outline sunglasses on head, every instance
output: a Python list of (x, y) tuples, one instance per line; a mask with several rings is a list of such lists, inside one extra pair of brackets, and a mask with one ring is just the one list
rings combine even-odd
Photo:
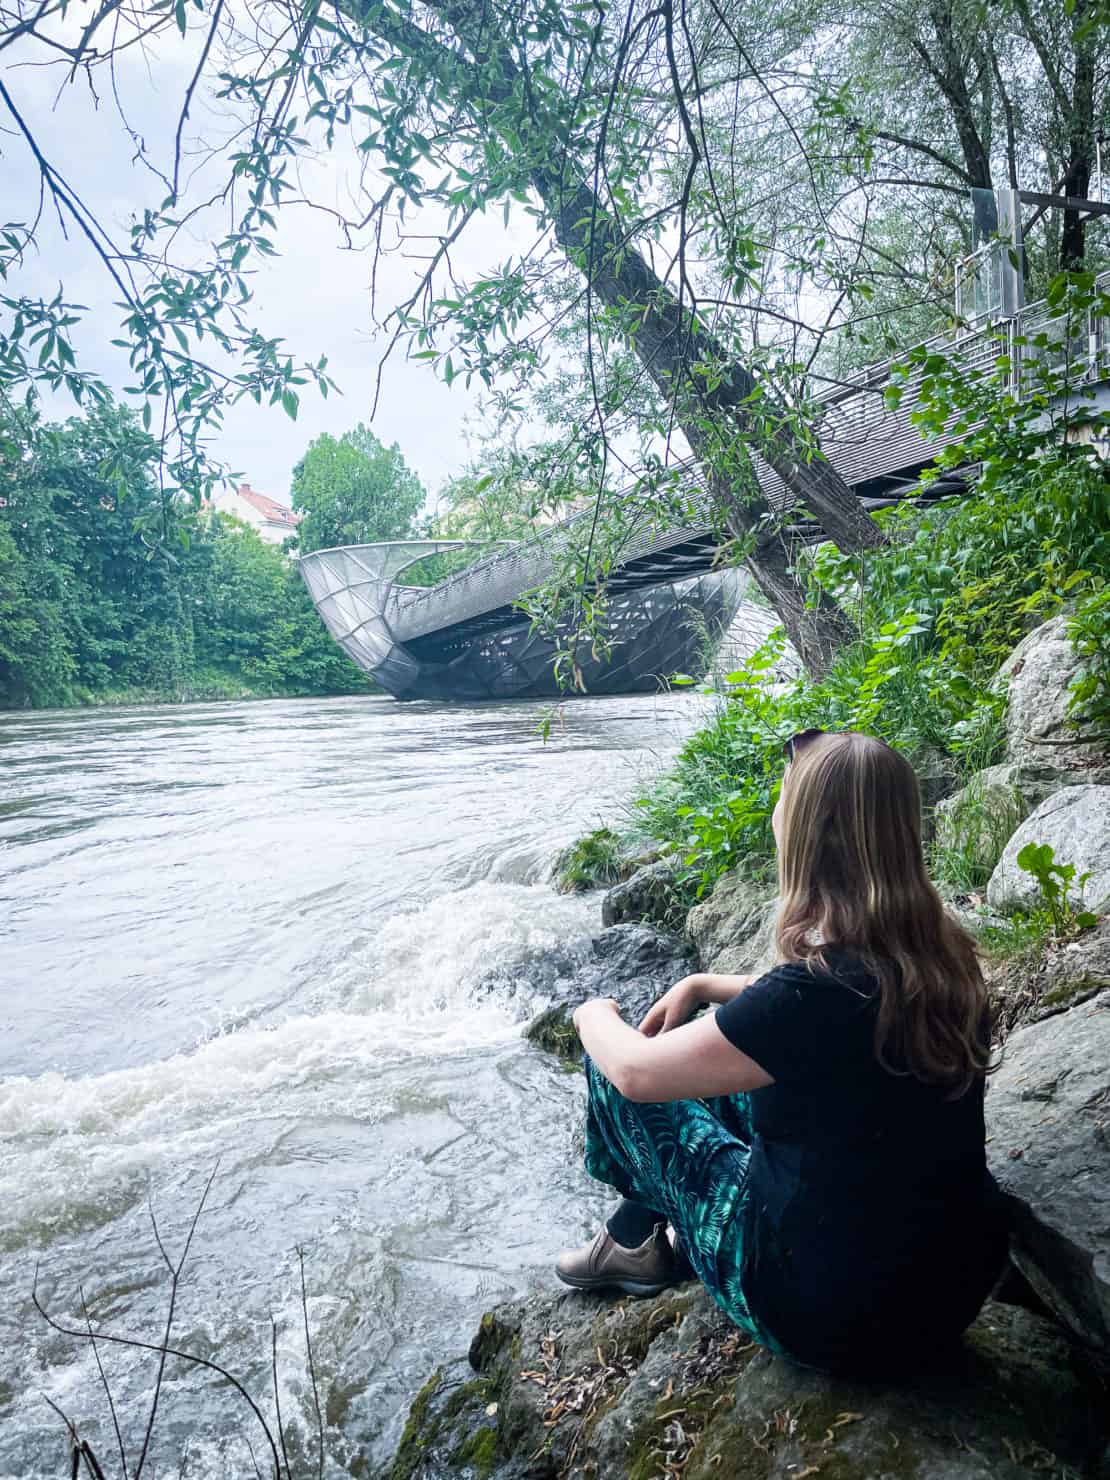
[(811, 728), (797, 733), (786, 741), (783, 746), (783, 755), (789, 762), (793, 762), (799, 753), (816, 740), (827, 733), (820, 728)]

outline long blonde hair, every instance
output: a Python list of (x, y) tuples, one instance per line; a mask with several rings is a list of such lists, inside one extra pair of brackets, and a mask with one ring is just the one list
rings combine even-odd
[(828, 967), (822, 947), (841, 947), (856, 953), (878, 979), (881, 990), (875, 1037), (878, 1060), (886, 1068), (961, 1093), (991, 1069), (986, 991), (973, 939), (948, 916), (927, 874), (922, 851), (920, 798), (915, 773), (905, 758), (883, 742), (858, 732), (821, 735), (797, 750), (783, 792), (779, 866), (781, 905), (776, 936), (780, 959)]

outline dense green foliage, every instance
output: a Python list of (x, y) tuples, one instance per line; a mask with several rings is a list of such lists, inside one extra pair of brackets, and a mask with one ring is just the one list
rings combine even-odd
[(337, 439), (325, 433), (312, 443), (294, 471), (292, 486), (293, 506), (306, 514), (297, 534), (302, 554), (329, 547), (406, 538), (411, 535), (415, 520), (425, 502), (426, 493), (418, 478), (407, 466), (396, 444), (388, 448), (362, 424)]
[[(769, 871), (774, 852), (769, 820), (781, 781), (783, 741), (804, 728), (856, 729), (878, 735), (901, 748), (924, 768), (959, 780), (998, 759), (1006, 697), (991, 684), (998, 667), (1027, 630), (1064, 608), (1073, 612), (1070, 628), (1085, 668), (1072, 694), (1075, 715), (1110, 732), (1110, 674), (1106, 654), (1110, 585), (1110, 479), (1106, 465), (1075, 433), (1088, 416), (1083, 398), (1068, 390), (1068, 364), (1045, 362), (1035, 392), (1019, 405), (1005, 389), (1011, 368), (1003, 355), (988, 371), (977, 371), (953, 356), (932, 355), (914, 414), (926, 434), (962, 417), (968, 436), (942, 454), (942, 465), (977, 463), (981, 471), (972, 495), (925, 509), (901, 506), (879, 516), (889, 537), (887, 548), (852, 560), (823, 544), (808, 559), (808, 581), (831, 592), (857, 617), (860, 635), (820, 683), (802, 675), (779, 685), (771, 681), (785, 643), (780, 631), (728, 683), (714, 721), (689, 741), (671, 772), (637, 805), (648, 834), (679, 849), (699, 893), (731, 866), (757, 875)], [(1057, 285), (1061, 311), (1080, 320), (1093, 295), (1089, 278), (1070, 278)], [(968, 884), (965, 859), (938, 856), (933, 862), (957, 884)]]
[[(127, 410), (106, 403), (62, 426), (44, 423), (33, 411), (6, 416), (0, 425), (0, 706), (53, 706), (84, 702), (362, 692), (369, 684), (332, 641), (319, 620), (299, 576), (281, 552), (236, 520), (197, 511), (177, 497), (163, 498), (157, 485), (158, 446)], [(142, 536), (156, 519), (161, 537), (152, 542)]]

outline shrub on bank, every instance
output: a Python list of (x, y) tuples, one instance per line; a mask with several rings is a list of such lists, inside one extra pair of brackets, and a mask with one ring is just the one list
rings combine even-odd
[(560, 853), (554, 867), (556, 887), (562, 893), (581, 892), (617, 882), (626, 877), (629, 871), (629, 863), (618, 834), (608, 827), (601, 827), (585, 835)]
[[(770, 822), (783, 771), (782, 746), (793, 733), (809, 728), (862, 730), (888, 740), (951, 789), (999, 758), (1004, 740), (1005, 697), (991, 683), (1002, 662), (1023, 634), (1066, 604), (1074, 605), (1073, 640), (1088, 662), (1074, 693), (1076, 719), (1099, 720), (1110, 713), (1110, 678), (1101, 641), (1110, 610), (1104, 571), (1110, 567), (1110, 518), (1105, 471), (1078, 449), (1063, 446), (1046, 465), (925, 511), (907, 506), (880, 514), (890, 544), (862, 562), (823, 545), (808, 557), (808, 581), (836, 596), (856, 616), (861, 636), (820, 683), (802, 675), (782, 685), (771, 680), (785, 641), (780, 628), (727, 682), (714, 718), (687, 742), (672, 768), (635, 804), (649, 836), (679, 850), (693, 894), (700, 896), (730, 867), (756, 878), (771, 872), (774, 853)], [(977, 855), (973, 880), (962, 850), (950, 844), (933, 855), (935, 873), (962, 888), (988, 877), (996, 859)]]

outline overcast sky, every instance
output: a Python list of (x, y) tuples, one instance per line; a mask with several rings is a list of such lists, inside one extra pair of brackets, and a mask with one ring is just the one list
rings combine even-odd
[[(319, 212), (294, 207), (282, 213), (275, 239), (280, 257), (262, 261), (253, 278), (257, 322), (265, 334), (282, 336), (295, 359), (325, 355), (342, 394), (325, 400), (306, 387), (296, 423), (278, 408), (259, 408), (249, 401), (228, 412), (224, 433), (212, 451), (255, 488), (285, 500), (293, 467), (311, 440), (325, 431), (337, 436), (369, 417), (381, 338), (376, 338), (370, 320), (369, 253), (342, 250), (335, 225)], [(62, 89), (60, 69), (10, 64), (3, 75), (17, 105), (34, 128), (46, 156), (124, 244), (132, 215), (161, 202), (166, 190), (142, 165), (131, 162), (134, 152), (112, 101), (107, 74), (98, 74), (99, 106), (82, 83)], [(448, 389), (424, 363), (405, 362), (399, 349), (388, 364), (374, 430), (385, 443), (396, 442), (431, 494), (468, 459), (464, 422), (475, 411), (476, 395), (457, 381)], [(114, 287), (80, 236), (64, 238), (53, 216), (45, 217), (38, 245), (18, 283), (19, 291), (51, 295), (62, 282), (68, 298), (90, 306), (92, 313), (76, 342), (81, 360), (121, 392), (129, 379), (126, 361), (108, 342), (120, 334)], [(143, 135), (150, 152), (167, 162), (189, 66), (189, 49), (165, 44), (151, 66), (130, 52), (117, 73), (131, 126)], [(38, 172), (22, 140), (9, 131), (0, 106), (1, 220), (29, 220), (38, 197)], [(474, 223), (452, 256), (458, 270), (489, 268), (532, 239), (513, 222), (506, 231), (500, 210)], [(315, 200), (346, 205), (353, 178), (351, 150), (305, 168), (304, 181)], [(409, 294), (423, 265), (394, 254), (378, 269), (379, 310)], [(228, 125), (219, 105), (194, 106), (193, 123), (206, 138), (218, 137)], [(71, 403), (52, 397), (46, 407), (52, 417), (72, 414)]]

